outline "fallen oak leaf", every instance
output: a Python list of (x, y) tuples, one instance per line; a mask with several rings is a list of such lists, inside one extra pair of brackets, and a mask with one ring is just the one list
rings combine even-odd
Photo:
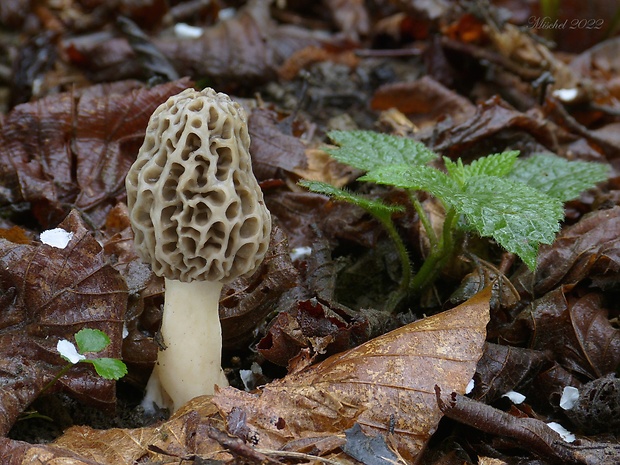
[(366, 434), (372, 435), (393, 433), (392, 438), (398, 453), (412, 463), (435, 430), (442, 415), (436, 404), (434, 386), (439, 385), (463, 393), (475, 370), (477, 362), (482, 354), (489, 314), (490, 287), (456, 308), (404, 326), (343, 353), (335, 355), (312, 367), (266, 385), (256, 394), (239, 391), (231, 387), (218, 391), (212, 401), (220, 410), (223, 418), (233, 414), (244, 417), (243, 427), (229, 432), (251, 440), (260, 448), (277, 449), (303, 436), (338, 434), (358, 423)]

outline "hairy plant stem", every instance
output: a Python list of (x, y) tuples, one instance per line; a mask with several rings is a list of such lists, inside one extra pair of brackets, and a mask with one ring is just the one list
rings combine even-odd
[(422, 266), (410, 282), (409, 291), (415, 295), (419, 295), (423, 290), (434, 283), (447, 261), (451, 258), (454, 248), (454, 239), (455, 223), (457, 218), (456, 211), (452, 208), (448, 208), (443, 226), (442, 235), (436, 247), (431, 247), (431, 253), (424, 262)]
[(399, 291), (406, 293), (409, 287), (409, 284), (411, 280), (412, 274), (411, 264), (408, 252), (402, 239), (398, 233), (390, 216), (386, 216), (376, 215), (377, 219), (381, 222), (395, 246), (401, 263), (402, 273), (401, 280), (399, 286)]
[(431, 251), (438, 246), (438, 240), (429, 218), (422, 206), (414, 191), (408, 190), (408, 194), (411, 202), (418, 215), (419, 219), (427, 234), (430, 243)]

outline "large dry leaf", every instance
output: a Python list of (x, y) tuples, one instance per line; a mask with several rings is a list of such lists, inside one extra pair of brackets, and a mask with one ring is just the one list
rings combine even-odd
[(252, 463), (262, 463), (260, 450), (287, 448), (288, 452), (310, 446), (314, 454), (330, 456), (339, 455), (341, 463), (355, 463), (340, 452), (345, 431), (358, 423), (365, 435), (382, 437), (411, 464), (435, 430), (441, 417), (434, 390), (436, 385), (446, 392), (464, 392), (482, 354), (489, 315), (490, 289), (486, 289), (458, 307), (400, 328), (341, 354), (333, 356), (311, 368), (267, 385), (256, 395), (227, 387), (212, 398), (207, 396), (196, 398), (181, 409), (168, 421), (158, 426), (148, 428), (97, 430), (83, 426), (73, 427), (51, 445), (28, 445), (15, 441), (0, 441), (0, 457), (11, 457), (11, 465), (28, 465), (36, 454), (43, 458), (39, 463), (47, 465), (65, 463), (111, 465), (132, 465), (138, 461), (149, 460), (164, 464), (179, 464), (182, 459), (215, 459), (227, 464), (238, 463), (237, 456), (253, 457)]
[[(57, 353), (56, 344), (59, 339), (73, 340), (74, 334), (83, 327), (102, 330), (110, 337), (111, 343), (100, 356), (120, 358), (121, 352), (123, 319), (127, 303), (127, 288), (120, 274), (110, 266), (99, 243), (91, 236), (78, 215), (74, 210), (59, 227), (74, 234), (66, 248), (62, 249), (43, 244), (15, 244), (0, 238), (0, 295), (3, 301), (0, 310), (0, 434), (6, 434), (22, 411), (38, 396), (45, 383), (49, 382), (66, 363)], [(63, 389), (82, 401), (111, 409), (115, 404), (115, 384), (96, 375), (90, 366), (80, 365), (75, 367), (58, 381), (54, 387)]]
[(271, 383), (263, 387), (257, 395), (228, 388), (215, 395), (213, 401), (229, 419), (233, 416), (245, 418), (242, 426), (232, 433), (244, 432), (245, 438), (252, 438), (259, 448), (276, 449), (300, 438), (340, 433), (358, 423), (368, 435), (384, 435), (393, 429), (393, 441), (399, 453), (408, 461), (413, 461), (437, 427), (441, 415), (436, 402), (434, 387), (462, 393), (475, 372), (476, 365), (482, 354), (489, 314), (490, 288), (456, 308), (402, 327), (346, 352), (331, 357), (310, 369)]

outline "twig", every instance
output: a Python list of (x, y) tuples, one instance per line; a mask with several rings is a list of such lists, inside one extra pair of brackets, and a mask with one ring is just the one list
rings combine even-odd
[(311, 460), (315, 460), (330, 465), (343, 465), (343, 463), (338, 461), (333, 460), (321, 457), (298, 452), (288, 451), (275, 450), (263, 449), (255, 449), (255, 451), (263, 454), (269, 456), (271, 455), (285, 458), (289, 458)]
[(615, 465), (617, 461), (620, 445), (608, 443), (596, 443), (585, 440), (580, 440), (572, 444), (565, 441), (543, 421), (533, 418), (519, 418), (497, 409), (491, 406), (466, 397), (453, 392), (447, 396), (442, 397), (440, 388), (435, 386), (436, 396), (439, 408), (445, 416), (490, 434), (497, 435), (509, 438), (522, 448), (529, 450), (538, 455), (565, 464), (586, 465), (590, 464), (605, 465)]

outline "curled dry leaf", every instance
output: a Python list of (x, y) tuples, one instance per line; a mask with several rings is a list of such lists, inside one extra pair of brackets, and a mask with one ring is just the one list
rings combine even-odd
[(474, 377), (475, 383), (471, 396), (477, 400), (487, 403), (491, 403), (507, 392), (516, 389), (522, 383), (534, 377), (543, 365), (550, 362), (548, 355), (541, 351), (495, 344), (487, 343), (482, 358), (478, 364), (476, 373)]
[(410, 118), (416, 125), (421, 126), (435, 125), (439, 120), (449, 117), (457, 124), (472, 117), (475, 112), (475, 106), (467, 99), (428, 76), (424, 76), (416, 81), (392, 83), (380, 87), (373, 96), (371, 105), (374, 110), (387, 110), (391, 108), (396, 108)]
[(297, 284), (297, 270), (293, 266), (289, 255), (286, 237), (279, 227), (273, 226), (269, 249), (260, 267), (252, 276), (239, 278), (224, 286), (220, 300), (220, 318), (222, 326), (223, 347), (227, 349), (243, 347), (247, 347), (247, 343), (254, 337), (254, 330), (261, 325), (284, 291), (293, 287)]
[(255, 108), (251, 113), (248, 119), (248, 124), (251, 141), (251, 147), (253, 171), (259, 181), (282, 178), (286, 179), (287, 175), (305, 167), (306, 163), (305, 147), (299, 138), (292, 135), (290, 128), (286, 128), (287, 123), (278, 120), (277, 112), (264, 108)]
[(559, 288), (534, 301), (521, 317), (528, 322), (532, 333), (532, 348), (543, 351), (548, 350), (554, 354), (559, 363), (570, 371), (595, 379), (615, 371), (620, 364), (620, 330), (612, 326), (608, 316), (608, 311), (603, 305), (603, 296), (599, 293), (589, 293), (579, 298), (567, 296), (563, 288)]
[(544, 146), (557, 152), (558, 138), (558, 131), (561, 137), (566, 137), (556, 126), (555, 130), (548, 120), (543, 119), (542, 115), (532, 112), (522, 113), (513, 108), (500, 98), (496, 96), (482, 103), (477, 105), (475, 114), (459, 124), (440, 125), (434, 129), (438, 134), (428, 134), (429, 142), (433, 142), (433, 149), (453, 158), (461, 157), (473, 147), (478, 146), (476, 155), (487, 148), (480, 149), (480, 145), (492, 139), (497, 138), (497, 134), (503, 131), (522, 131), (532, 136)]
[(537, 267), (534, 273), (523, 268), (519, 269), (511, 279), (520, 293), (541, 296), (560, 285), (574, 285), (587, 278), (591, 279), (600, 287), (604, 288), (610, 284), (617, 283), (620, 270), (620, 207), (616, 206), (611, 209), (596, 211), (586, 215), (577, 223), (562, 230), (552, 245), (543, 245), (540, 250)]
[[(100, 245), (89, 233), (77, 213), (73, 211), (59, 226), (74, 234), (66, 248), (62, 249), (43, 244), (19, 245), (0, 239), (0, 295), (10, 298), (0, 314), (0, 358), (1, 362), (0, 373), (0, 433), (6, 434), (19, 415), (38, 395), (45, 383), (49, 382), (66, 363), (57, 353), (56, 344), (59, 339), (73, 340), (74, 334), (83, 326), (104, 331), (112, 340), (101, 356), (119, 358), (121, 354), (123, 319), (127, 303), (127, 289), (121, 275), (109, 265)], [(82, 401), (111, 409), (115, 403), (115, 384), (97, 376), (89, 366), (77, 366), (57, 382), (55, 388), (61, 388)]]
[(242, 410), (245, 421), (242, 430), (246, 440), (252, 438), (259, 448), (278, 449), (297, 439), (340, 433), (358, 423), (368, 435), (386, 434), (393, 428), (393, 441), (399, 453), (408, 461), (412, 461), (435, 430), (441, 416), (435, 398), (434, 385), (463, 393), (474, 372), (477, 362), (481, 356), (489, 317), (490, 290), (487, 289), (456, 308), (402, 327), (343, 353), (335, 355), (305, 371), (293, 374), (264, 386), (256, 395), (228, 388), (221, 391), (212, 399), (225, 417)]

